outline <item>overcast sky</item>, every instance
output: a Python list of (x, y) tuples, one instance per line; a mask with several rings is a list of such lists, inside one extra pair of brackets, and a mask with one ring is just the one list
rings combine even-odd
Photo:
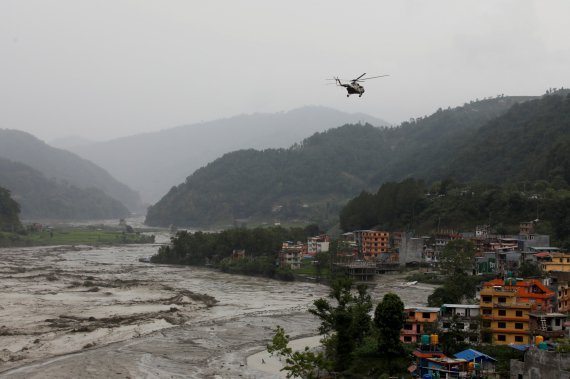
[[(408, 119), (433, 113), (438, 107), (457, 106), (474, 99), (498, 95), (539, 95), (549, 88), (570, 85), (570, 43), (568, 23), (570, 0), (443, 0), (439, 1), (403, 0), (384, 1), (308, 0), (195, 1), (189, 0), (0, 0), (0, 128), (21, 129), (47, 141), (70, 135), (102, 140), (248, 113), (285, 111), (305, 105), (322, 105), (350, 112), (365, 112), (396, 124)], [(346, 98), (344, 89), (325, 85), (325, 79), (334, 76), (350, 79), (364, 73), (389, 76), (365, 82), (365, 96)]]

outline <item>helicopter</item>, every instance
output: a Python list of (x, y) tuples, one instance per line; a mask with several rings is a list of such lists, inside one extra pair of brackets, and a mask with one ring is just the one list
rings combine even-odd
[(367, 74), (365, 73), (354, 79), (350, 80), (349, 83), (342, 83), (338, 76), (328, 80), (335, 80), (337, 86), (341, 86), (346, 88), (347, 92), (347, 98), (352, 94), (358, 94), (360, 98), (365, 91), (364, 87), (358, 83), (363, 82), (371, 79), (389, 76), (390, 75), (384, 75), (369, 77), (363, 77)]

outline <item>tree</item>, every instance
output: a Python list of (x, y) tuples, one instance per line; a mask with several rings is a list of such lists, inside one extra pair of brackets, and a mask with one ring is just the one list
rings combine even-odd
[(313, 302), (314, 307), (308, 310), (322, 321), (319, 330), (320, 334), (329, 336), (324, 340), (328, 358), (334, 361), (334, 369), (341, 372), (349, 368), (353, 358), (352, 353), (362, 342), (365, 336), (370, 332), (371, 322), (369, 314), (372, 309), (372, 302), (365, 285), (358, 285), (356, 295), (352, 293), (352, 283), (349, 279), (343, 278), (333, 282), (329, 297), (337, 301), (335, 307), (327, 300), (322, 298)]
[(472, 271), (474, 266), (475, 258), (476, 248), (473, 242), (461, 239), (457, 239), (449, 242), (444, 248), (439, 257), (439, 262), (441, 271), (448, 274), (452, 274), (456, 273), (461, 274)]
[(303, 351), (294, 351), (288, 346), (289, 342), (289, 337), (281, 326), (277, 326), (275, 333), (271, 343), (267, 345), (267, 351), (272, 355), (277, 355), (285, 358), (286, 365), (280, 371), (287, 371), (287, 378), (294, 378), (315, 379), (319, 377), (321, 370), (330, 371), (330, 363), (325, 358), (323, 352), (315, 353), (310, 351), (309, 347), (305, 347)]
[(389, 293), (384, 296), (382, 300), (376, 307), (374, 315), (374, 323), (378, 331), (378, 351), (382, 354), (387, 356), (396, 357), (403, 353), (403, 347), (400, 338), (400, 332), (404, 325), (405, 318), (404, 311), (404, 305), (399, 296), (393, 293)]

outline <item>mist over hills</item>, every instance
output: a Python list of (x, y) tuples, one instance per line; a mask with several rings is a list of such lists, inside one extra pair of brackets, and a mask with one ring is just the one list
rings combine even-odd
[(287, 149), (243, 150), (230, 153), (214, 161), (187, 178), (185, 182), (175, 187), (147, 212), (147, 222), (151, 225), (166, 225), (171, 224), (197, 226), (214, 225), (228, 225), (237, 219), (254, 223), (273, 222), (309, 222), (328, 223), (338, 216), (338, 211), (347, 200), (363, 190), (374, 191), (384, 182), (413, 178), (431, 180), (440, 180), (454, 176), (461, 180), (494, 183), (531, 179), (551, 179), (558, 176), (570, 183), (570, 141), (570, 100), (565, 93), (539, 97), (500, 97), (472, 102), (461, 107), (437, 110), (433, 115), (404, 123), (396, 128), (377, 128), (370, 125), (347, 125), (316, 134)]
[(253, 148), (257, 149), (280, 148), (288, 147), (313, 133), (340, 126), (347, 123), (369, 123), (376, 126), (389, 125), (386, 121), (365, 114), (355, 113), (347, 113), (324, 107), (311, 106), (274, 114), (255, 113), (190, 125), (181, 126), (152, 133), (139, 134), (107, 141), (68, 147), (70, 150), (104, 168), (115, 177), (138, 191), (145, 202), (157, 202), (172, 187), (183, 181), (196, 170), (227, 153), (235, 150)]
[[(21, 131), (6, 129), (0, 129), (0, 157), (14, 162), (18, 162), (30, 167), (43, 175), (45, 179), (58, 181), (68, 186), (84, 189), (97, 189), (108, 196), (116, 200), (132, 210), (140, 209), (141, 203), (139, 194), (118, 181), (102, 168), (85, 159), (73, 153), (50, 146), (30, 134)], [(41, 190), (41, 187), (34, 190)]]
[(121, 202), (105, 194), (102, 190), (95, 188), (80, 188), (72, 185), (65, 181), (60, 181), (46, 178), (42, 173), (22, 163), (0, 158), (0, 185), (10, 190), (12, 197), (19, 205), (21, 212), (21, 217), (25, 219), (69, 219), (75, 220), (121, 218), (127, 217), (131, 213)]

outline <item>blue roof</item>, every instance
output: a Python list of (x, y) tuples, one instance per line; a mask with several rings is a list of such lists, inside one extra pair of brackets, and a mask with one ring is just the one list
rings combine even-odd
[(481, 352), (472, 349), (468, 349), (461, 352), (454, 354), (454, 358), (455, 357), (459, 359), (464, 359), (468, 361), (473, 361), (473, 360), (481, 362), (482, 361), (490, 362), (491, 361), (495, 362), (497, 361), (493, 358)]
[(531, 345), (523, 345), (509, 344), (508, 346), (512, 348), (523, 352), (527, 350), (530, 346)]

